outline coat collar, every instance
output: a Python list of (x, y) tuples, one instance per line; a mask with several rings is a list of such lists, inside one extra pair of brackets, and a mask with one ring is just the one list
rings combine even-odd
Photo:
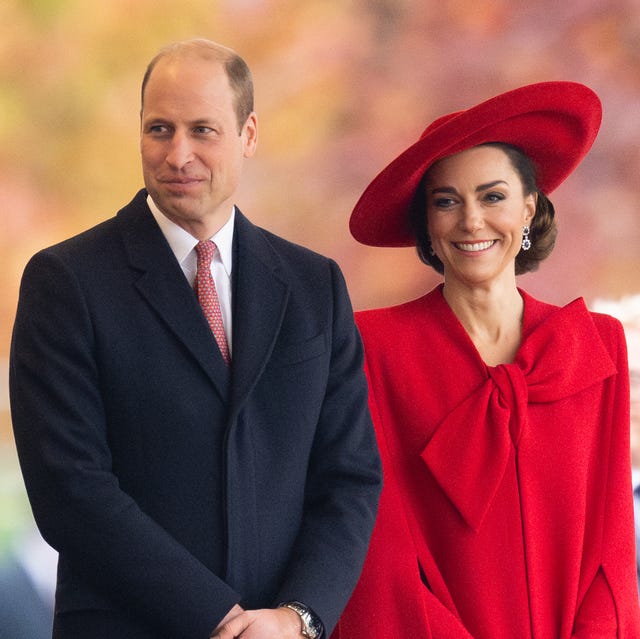
[(119, 212), (118, 221), (130, 266), (140, 274), (136, 286), (144, 298), (198, 362), (225, 401), (231, 396), (231, 413), (237, 414), (265, 367), (273, 348), (281, 323), (289, 292), (288, 284), (278, 274), (279, 268), (278, 257), (262, 230), (255, 226), (237, 209), (234, 237), (233, 310), (234, 354), (230, 372), (226, 367), (216, 346), (207, 323), (200, 311), (196, 296), (186, 280), (169, 246), (146, 204), (147, 191), (141, 190), (130, 203)]
[(253, 225), (236, 207), (236, 215), (234, 240), (233, 295), (233, 348), (231, 405), (232, 415), (240, 410), (267, 365), (280, 330), (290, 291), (290, 285), (283, 276), (279, 257), (264, 231)]
[(224, 399), (228, 394), (228, 373), (207, 323), (200, 310), (194, 291), (185, 278), (177, 261), (146, 203), (147, 191), (141, 190), (130, 203), (119, 212), (117, 217), (130, 266), (140, 274), (135, 284), (142, 297), (155, 311), (160, 320), (165, 323), (198, 362)]
[[(554, 311), (526, 334), (514, 363), (486, 368), (485, 380), (442, 420), (421, 454), (422, 459), (442, 489), (471, 528), (479, 529), (502, 480), (512, 450), (516, 449), (526, 424), (527, 404), (552, 402), (574, 395), (616, 373), (616, 368), (603, 343), (584, 302), (580, 299)], [(532, 299), (525, 295), (525, 317)], [(443, 307), (440, 312), (453, 314)]]

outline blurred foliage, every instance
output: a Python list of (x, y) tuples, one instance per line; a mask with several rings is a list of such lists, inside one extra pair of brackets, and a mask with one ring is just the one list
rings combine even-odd
[(9, 446), (0, 447), (0, 557), (9, 551), (16, 535), (32, 529), (33, 521), (14, 453)]

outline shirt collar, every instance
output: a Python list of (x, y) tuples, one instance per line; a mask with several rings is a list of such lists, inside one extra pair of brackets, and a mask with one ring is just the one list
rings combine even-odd
[[(146, 202), (174, 254), (179, 263), (183, 265), (194, 249), (199, 240), (164, 215), (149, 194)], [(235, 205), (231, 211), (229, 219), (210, 239), (216, 244), (221, 261), (228, 276), (230, 276), (232, 271), (233, 237), (235, 217)]]

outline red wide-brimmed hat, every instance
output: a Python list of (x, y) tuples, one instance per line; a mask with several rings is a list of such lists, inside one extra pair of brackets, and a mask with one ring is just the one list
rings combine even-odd
[(427, 169), (438, 160), (477, 145), (490, 142), (502, 142), (519, 147), (536, 165), (538, 188), (547, 195), (562, 183), (580, 162), (592, 145), (600, 125), (603, 110), (598, 96), (589, 88), (579, 83), (563, 81), (553, 81), (528, 85), (499, 95), (468, 109), (440, 117), (427, 127), (418, 141), (403, 152), (375, 177), (357, 202), (350, 219), (350, 230), (355, 239), (366, 245), (394, 247), (415, 245), (416, 241), (410, 222), (410, 210), (418, 187)]

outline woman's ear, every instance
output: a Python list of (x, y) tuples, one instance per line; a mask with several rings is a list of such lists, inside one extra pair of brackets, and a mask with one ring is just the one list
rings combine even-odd
[(525, 212), (524, 223), (528, 225), (531, 223), (536, 213), (538, 197), (538, 193), (535, 192), (530, 194), (525, 197)]

